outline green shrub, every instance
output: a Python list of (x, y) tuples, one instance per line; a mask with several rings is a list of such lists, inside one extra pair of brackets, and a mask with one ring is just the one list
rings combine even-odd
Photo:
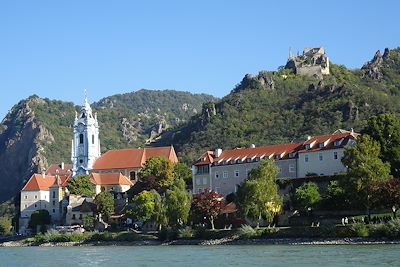
[(34, 236), (34, 242), (37, 243), (42, 243), (46, 242), (45, 236), (41, 233), (40, 233)]
[(164, 241), (165, 240), (173, 240), (177, 239), (178, 235), (178, 232), (175, 230), (171, 228), (165, 228), (158, 232), (158, 237), (159, 239)]
[(119, 232), (121, 233), (117, 233), (114, 237), (114, 240), (119, 241), (126, 241), (128, 242), (142, 240), (144, 239), (138, 234), (134, 232)]
[(252, 227), (248, 225), (242, 225), (240, 229), (238, 230), (238, 234), (240, 238), (245, 239), (249, 239), (259, 237), (259, 233)]
[(279, 230), (279, 228), (272, 227), (274, 228), (269, 227), (267, 228), (266, 228), (260, 231), (262, 232), (260, 233), (262, 237), (274, 237), (278, 234)]
[(385, 233), (386, 237), (394, 239), (396, 239), (400, 238), (400, 219), (396, 219), (389, 221), (386, 225), (385, 229)]
[(195, 231), (190, 227), (188, 226), (184, 228), (178, 230), (178, 238), (181, 239), (190, 239), (194, 237), (195, 233)]
[(354, 224), (350, 226), (350, 231), (352, 237), (367, 237), (369, 236), (369, 232), (367, 226), (365, 224), (361, 223), (359, 224)]
[(101, 232), (94, 231), (96, 232), (93, 232), (89, 239), (89, 241), (113, 241), (114, 238), (112, 233), (108, 232)]

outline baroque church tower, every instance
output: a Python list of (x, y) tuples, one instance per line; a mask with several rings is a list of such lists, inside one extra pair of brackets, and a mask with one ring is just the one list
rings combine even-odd
[(99, 128), (97, 118), (97, 112), (93, 116), (92, 110), (87, 100), (86, 89), (85, 92), (85, 98), (84, 103), (79, 114), (77, 112), (76, 114), (73, 126), (73, 135), (71, 151), (71, 159), (73, 166), (73, 176), (86, 175), (91, 171), (93, 165), (95, 160), (100, 156), (100, 151)]

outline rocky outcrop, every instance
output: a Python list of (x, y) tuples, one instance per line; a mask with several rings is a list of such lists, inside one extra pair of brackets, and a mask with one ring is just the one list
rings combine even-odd
[(234, 92), (236, 93), (247, 89), (255, 89), (260, 88), (266, 90), (274, 90), (275, 88), (275, 83), (273, 80), (271, 75), (270, 74), (269, 76), (267, 72), (261, 72), (256, 76), (254, 76), (250, 74), (246, 74), (242, 81), (237, 85), (233, 91)]
[(0, 188), (0, 202), (4, 201), (16, 196), (26, 181), (35, 172), (39, 172), (43, 170), (47, 167), (47, 161), (43, 154), (44, 149), (43, 144), (54, 142), (53, 136), (41, 125), (36, 121), (34, 113), (30, 107), (30, 104), (42, 100), (34, 96), (15, 105), (6, 117), (1, 123), (0, 140), (0, 182), (2, 186)]
[[(364, 73), (364, 75), (370, 78), (378, 80), (382, 79), (383, 77), (381, 70), (383, 63), (383, 57), (379, 49), (375, 54), (372, 60), (363, 65), (363, 67), (361, 68)], [(385, 49), (385, 58), (389, 52), (389, 51)]]

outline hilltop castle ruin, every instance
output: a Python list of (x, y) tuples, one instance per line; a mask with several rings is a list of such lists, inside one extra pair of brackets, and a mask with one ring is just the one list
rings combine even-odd
[(309, 76), (316, 76), (320, 78), (324, 75), (329, 75), (329, 58), (325, 55), (325, 51), (323, 47), (319, 47), (317, 48), (304, 48), (302, 56), (298, 54), (295, 58), (292, 52), (293, 51), (289, 50), (289, 58), (286, 64), (285, 69), (291, 69), (296, 74), (304, 75)]

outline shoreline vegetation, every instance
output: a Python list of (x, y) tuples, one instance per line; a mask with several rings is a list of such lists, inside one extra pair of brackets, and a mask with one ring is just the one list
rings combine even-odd
[(150, 245), (154, 246), (159, 245), (198, 245), (202, 246), (217, 245), (345, 245), (358, 244), (362, 245), (373, 244), (400, 244), (400, 233), (398, 225), (399, 220), (395, 220), (390, 224), (359, 224), (313, 227), (306, 226), (290, 227), (274, 227), (252, 228), (251, 226), (245, 225), (240, 228), (232, 230), (212, 230), (201, 228), (194, 229), (187, 227), (178, 230), (174, 229), (165, 229), (158, 232), (153, 232), (143, 233), (134, 231), (112, 232), (98, 232), (96, 231), (83, 233), (79, 232), (61, 233), (55, 230), (50, 230), (43, 234), (40, 233), (34, 236), (28, 237), (11, 237), (7, 239), (0, 240), (0, 247), (27, 247), (32, 246), (55, 247), (90, 246), (143, 246)]

